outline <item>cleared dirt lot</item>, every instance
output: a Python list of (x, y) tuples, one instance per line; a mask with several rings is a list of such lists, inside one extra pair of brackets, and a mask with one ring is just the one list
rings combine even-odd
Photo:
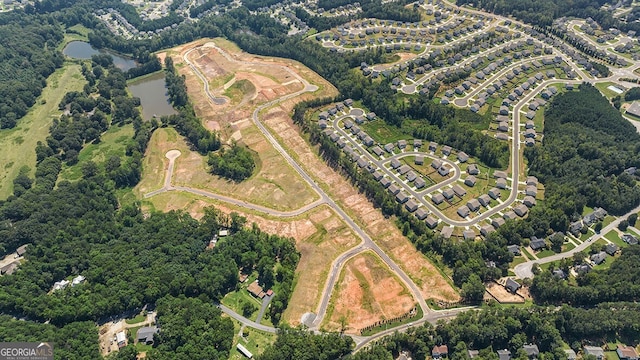
[(361, 329), (367, 326), (372, 325), (381, 320), (394, 318), (407, 313), (415, 307), (415, 301), (408, 290), (395, 275), (391, 273), (384, 263), (372, 252), (366, 252), (356, 256), (347, 262), (344, 267), (331, 300), (326, 317), (323, 323), (323, 328), (339, 331), (344, 324), (346, 333), (357, 333)]
[(309, 145), (300, 135), (297, 128), (288, 116), (288, 110), (281, 106), (270, 109), (262, 118), (279, 140), (302, 165), (309, 174), (315, 177), (327, 193), (339, 202), (350, 215), (357, 222), (371, 235), (373, 239), (412, 279), (420, 289), (425, 299), (431, 299), (449, 301), (458, 301), (460, 297), (438, 270), (425, 256), (418, 252), (412, 244), (401, 233), (391, 219), (385, 219), (381, 213), (342, 176), (338, 174), (316, 155)]

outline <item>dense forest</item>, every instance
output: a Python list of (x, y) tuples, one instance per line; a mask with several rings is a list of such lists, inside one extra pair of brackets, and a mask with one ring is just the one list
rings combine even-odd
[[(605, 208), (608, 212), (617, 215), (623, 214), (640, 204), (640, 189), (636, 185), (635, 179), (623, 170), (632, 166), (640, 166), (640, 138), (632, 124), (622, 118), (619, 112), (591, 85), (582, 84), (579, 92), (571, 92), (558, 96), (548, 107), (545, 112), (545, 135), (541, 146), (526, 149), (525, 154), (530, 167), (530, 173), (538, 177), (546, 186), (544, 208), (563, 212), (565, 226), (576, 214), (580, 215), (584, 206)], [(555, 230), (566, 230), (566, 228), (553, 226)]]
[[(609, 269), (598, 271), (593, 271), (580, 275), (577, 279), (577, 286), (571, 285), (566, 281), (557, 278), (548, 271), (542, 273), (535, 277), (531, 289), (531, 293), (539, 303), (565, 303), (580, 306), (586, 305), (588, 306), (603, 302), (626, 301), (638, 301), (640, 297), (640, 274), (637, 270), (637, 265), (640, 260), (640, 246), (632, 246), (623, 249), (621, 256), (615, 260), (611, 258), (606, 261), (613, 261)], [(564, 263), (558, 267), (567, 271), (571, 263)]]
[(265, 350), (263, 354), (258, 357), (259, 360), (325, 360), (340, 359), (351, 352), (351, 350), (354, 345), (353, 341), (350, 337), (337, 334), (331, 334), (315, 335), (309, 332), (302, 330), (285, 327), (280, 329), (276, 342)]
[(0, 19), (0, 38), (2, 42), (0, 49), (0, 128), (13, 128), (35, 103), (36, 99), (41, 93), (46, 83), (46, 78), (63, 64), (63, 54), (56, 49), (63, 39), (62, 29), (59, 25), (47, 23), (46, 17), (34, 16), (22, 16), (18, 13), (11, 12)]

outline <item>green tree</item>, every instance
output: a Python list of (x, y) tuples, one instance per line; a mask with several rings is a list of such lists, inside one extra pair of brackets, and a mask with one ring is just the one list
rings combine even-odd
[(462, 286), (461, 296), (466, 300), (476, 303), (482, 301), (485, 292), (485, 288), (480, 277), (476, 274), (471, 274), (466, 282)]

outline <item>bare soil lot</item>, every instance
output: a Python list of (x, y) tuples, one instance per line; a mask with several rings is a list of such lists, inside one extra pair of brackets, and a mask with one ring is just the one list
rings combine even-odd
[(415, 307), (415, 301), (407, 289), (396, 276), (392, 274), (389, 270), (376, 255), (370, 252), (365, 252), (354, 257), (345, 264), (331, 301), (323, 326), (328, 330), (341, 330), (342, 325), (346, 327), (345, 331), (349, 333), (357, 333), (361, 329), (382, 320), (394, 318), (407, 313)]

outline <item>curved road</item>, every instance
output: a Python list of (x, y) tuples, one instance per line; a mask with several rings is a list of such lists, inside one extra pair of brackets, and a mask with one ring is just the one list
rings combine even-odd
[[(322, 200), (335, 211), (350, 228), (363, 240), (361, 244), (354, 248), (347, 251), (338, 257), (332, 264), (332, 270), (328, 277), (316, 312), (317, 316), (312, 325), (311, 329), (317, 329), (321, 322), (327, 308), (331, 293), (335, 285), (339, 271), (346, 260), (358, 253), (367, 249), (374, 251), (387, 265), (391, 270), (395, 272), (410, 290), (427, 318), (430, 311), (420, 291), (415, 284), (403, 270), (384, 252), (378, 247), (368, 234), (347, 215), (344, 211), (307, 173), (286, 151), (258, 118), (261, 111), (278, 103), (300, 95), (306, 92), (312, 92), (318, 90), (317, 86), (311, 84), (287, 67), (279, 65), (272, 66), (278, 66), (289, 73), (305, 86), (302, 90), (268, 102), (257, 107), (252, 114), (252, 120), (265, 137), (299, 175), (320, 195)], [(222, 49), (214, 45), (210, 45), (228, 60), (245, 66), (260, 65), (265, 64), (237, 60), (233, 58)], [(198, 74), (199, 70), (196, 66), (191, 68)], [(205, 91), (209, 94), (208, 86), (205, 86)]]

